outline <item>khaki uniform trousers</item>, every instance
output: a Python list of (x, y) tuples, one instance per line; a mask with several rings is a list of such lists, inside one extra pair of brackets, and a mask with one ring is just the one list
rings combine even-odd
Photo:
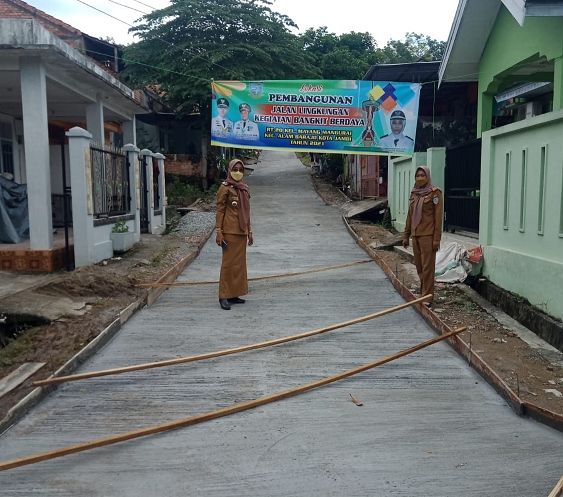
[(242, 296), (248, 294), (247, 269), (246, 250), (248, 239), (247, 235), (228, 234), (224, 234), (224, 238), (227, 243), (227, 248), (222, 250), (222, 262), (220, 275), (219, 294), (219, 299), (228, 299)]
[(427, 236), (413, 236), (412, 241), (415, 264), (421, 284), (421, 296), (423, 296), (434, 293), (435, 269), (436, 252), (433, 249), (433, 238), (432, 234)]

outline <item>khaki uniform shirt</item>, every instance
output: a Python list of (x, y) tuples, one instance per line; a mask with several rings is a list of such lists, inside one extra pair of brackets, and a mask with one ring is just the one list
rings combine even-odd
[(233, 133), (236, 138), (244, 140), (259, 140), (259, 133), (257, 124), (249, 120), (245, 121), (241, 120), (235, 123)]
[(409, 206), (403, 238), (407, 240), (412, 236), (433, 236), (433, 241), (439, 243), (441, 239), (444, 207), (443, 202), (443, 196), (441, 190), (435, 187), (430, 193), (423, 198), (423, 204), (421, 221), (416, 228), (414, 233), (411, 233), (411, 222), (416, 195), (411, 195), (409, 201)]
[(221, 231), (226, 234), (248, 235), (251, 226), (244, 230), (240, 227), (238, 211), (240, 204), (239, 196), (237, 189), (225, 182), (223, 182), (217, 192), (216, 225), (216, 229)]

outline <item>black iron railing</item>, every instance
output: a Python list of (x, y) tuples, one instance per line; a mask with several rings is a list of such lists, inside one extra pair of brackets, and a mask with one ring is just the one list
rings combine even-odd
[(111, 147), (95, 145), (90, 146), (91, 160), (92, 182), (93, 212), (95, 218), (115, 216), (129, 213), (131, 204), (129, 180), (129, 163), (126, 154), (119, 149)]
[(159, 185), (159, 178), (160, 172), (159, 167), (155, 159), (153, 157), (153, 190), (154, 206), (154, 210), (157, 211), (161, 209), (161, 203)]

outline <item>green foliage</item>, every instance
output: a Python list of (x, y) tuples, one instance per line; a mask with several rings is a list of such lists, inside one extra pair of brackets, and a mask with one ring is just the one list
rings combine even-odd
[(177, 175), (166, 175), (166, 193), (169, 205), (187, 207), (200, 197), (204, 195), (203, 190), (199, 187), (190, 183), (189, 178)]
[(112, 233), (125, 233), (129, 231), (129, 228), (125, 221), (117, 221), (112, 228)]
[(403, 63), (423, 61), (438, 61), (442, 59), (445, 50), (446, 42), (436, 40), (426, 35), (411, 32), (406, 34), (404, 40), (389, 40), (385, 46), (380, 50), (378, 55), (381, 63)]
[(441, 60), (445, 47), (445, 42), (440, 42), (425, 35), (413, 33), (407, 33), (404, 40), (391, 40), (382, 48), (378, 48), (376, 42), (369, 33), (352, 32), (339, 35), (329, 32), (325, 26), (318, 28), (310, 28), (300, 36), (301, 44), (305, 52), (312, 56), (321, 70), (323, 79), (361, 79), (371, 66), (378, 63), (400, 63), (422, 61)]
[(142, 17), (139, 24), (130, 30), (141, 40), (124, 48), (124, 59), (141, 63), (128, 62), (123, 73), (128, 84), (137, 87), (149, 86), (166, 98), (178, 113), (201, 112), (206, 119), (209, 109), (211, 80), (314, 79), (361, 79), (372, 64), (437, 60), (441, 59), (446, 44), (421, 34), (407, 33), (405, 40), (391, 40), (381, 49), (369, 33), (351, 32), (338, 35), (329, 32), (326, 27), (312, 28), (297, 36), (290, 30), (298, 28), (290, 18), (272, 10), (272, 0), (171, 0), (170, 5)]
[(125, 58), (160, 67), (166, 71), (132, 63), (126, 67), (124, 74), (130, 83), (138, 86), (153, 85), (158, 87), (179, 112), (206, 111), (210, 96), (210, 80), (281, 79), (292, 79), (316, 77), (321, 76), (309, 56), (300, 49), (298, 39), (289, 29), (296, 27), (291, 19), (272, 10), (268, 0), (172, 0), (169, 6), (144, 16), (141, 23), (131, 30), (140, 38), (139, 42), (125, 48)]
[(321, 79), (360, 79), (367, 71), (371, 65), (377, 62), (376, 44), (372, 36), (368, 33), (352, 32), (339, 35), (328, 32), (327, 27), (311, 28), (299, 36), (303, 50), (315, 60), (316, 64), (321, 70)]

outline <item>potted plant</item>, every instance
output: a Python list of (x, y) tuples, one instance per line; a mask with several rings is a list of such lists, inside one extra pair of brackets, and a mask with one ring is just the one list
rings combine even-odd
[(133, 232), (129, 232), (129, 228), (127, 224), (123, 221), (119, 221), (114, 224), (110, 237), (112, 241), (113, 251), (117, 253), (122, 253), (127, 251), (133, 246), (135, 241)]

